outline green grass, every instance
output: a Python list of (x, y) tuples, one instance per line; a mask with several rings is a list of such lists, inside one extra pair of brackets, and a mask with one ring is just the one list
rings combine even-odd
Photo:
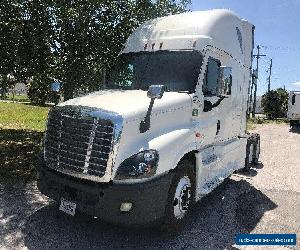
[(247, 123), (247, 131), (255, 129), (256, 125), (259, 124), (284, 124), (289, 123), (288, 119), (284, 118), (280, 118), (272, 120), (264, 118), (256, 117), (258, 118), (250, 118)]
[(19, 102), (30, 102), (29, 97), (28, 99), (27, 95), (24, 94), (12, 96), (14, 95), (10, 94), (6, 96), (5, 100), (9, 100)]
[(36, 174), (36, 168), (38, 164), (38, 155), (41, 148), (40, 146), (44, 133), (45, 127), (45, 123), (49, 109), (49, 107), (41, 107), (28, 104), (14, 103), (0, 103), (0, 178), (14, 182), (16, 179), (27, 180), (31, 180), (35, 178)]
[(44, 107), (36, 106), (29, 104), (12, 103), (8, 103), (0, 102), (0, 129), (12, 129), (21, 130), (44, 131), (45, 127), (45, 123), (49, 109), (49, 107)]

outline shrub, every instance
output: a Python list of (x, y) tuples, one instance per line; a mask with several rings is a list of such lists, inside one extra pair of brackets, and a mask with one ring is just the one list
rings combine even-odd
[(40, 105), (44, 105), (48, 99), (50, 92), (51, 89), (50, 88), (51, 80), (46, 78), (38, 77), (34, 78), (33, 78), (29, 84), (28, 92), (27, 93), (28, 97), (32, 103)]
[(288, 93), (285, 89), (280, 88), (276, 90), (272, 90), (268, 92), (262, 96), (262, 105), (264, 112), (269, 119), (281, 118), (286, 117), (288, 100)]

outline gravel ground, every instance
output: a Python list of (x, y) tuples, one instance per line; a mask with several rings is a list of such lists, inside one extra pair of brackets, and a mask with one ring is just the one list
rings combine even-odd
[[(156, 249), (241, 249), (233, 244), (236, 233), (295, 233), (300, 236), (300, 168), (300, 132), (290, 132), (287, 125), (264, 125), (257, 127), (255, 131), (261, 134), (262, 144), (261, 164), (247, 175), (235, 174), (214, 191), (196, 205), (189, 222), (183, 232), (174, 237), (162, 236), (156, 229), (138, 229), (132, 230), (110, 225), (100, 221), (80, 215), (73, 218), (65, 215), (59, 215), (54, 204), (38, 192), (34, 183), (24, 184), (5, 185), (0, 183), (0, 249), (51, 249), (56, 248), (95, 249), (116, 249), (120, 248), (129, 249), (135, 248)], [(244, 247), (242, 249), (288, 249), (283, 247)], [(299, 244), (296, 249), (300, 249)]]

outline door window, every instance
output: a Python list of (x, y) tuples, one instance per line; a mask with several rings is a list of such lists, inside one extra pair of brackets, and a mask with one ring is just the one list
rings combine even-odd
[[(203, 94), (205, 98), (204, 103), (204, 107), (203, 111), (206, 112), (210, 111), (214, 108), (220, 105), (223, 99), (231, 95), (232, 79), (232, 67), (221, 66), (220, 61), (213, 58), (209, 57), (202, 87)], [(211, 98), (209, 97), (218, 97), (216, 98)]]
[(217, 96), (218, 94), (219, 79), (220, 71), (220, 67), (221, 65), (219, 61), (211, 57), (209, 57), (206, 71), (204, 79), (204, 81), (202, 89), (204, 96)]

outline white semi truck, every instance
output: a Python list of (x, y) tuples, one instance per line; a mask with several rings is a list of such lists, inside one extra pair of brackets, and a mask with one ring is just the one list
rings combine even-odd
[(191, 206), (213, 190), (236, 170), (247, 168), (253, 163), (257, 163), (259, 155), (259, 135), (246, 133), (246, 116), (251, 72), (254, 26), (227, 10), (212, 10), (173, 15), (148, 21), (133, 32), (119, 55), (123, 66), (107, 78), (106, 90), (97, 92), (61, 103), (52, 109), (49, 114), (43, 152), (39, 169), (38, 186), (42, 193), (58, 202), (60, 210), (72, 215), (77, 211), (81, 211), (109, 222), (132, 225), (156, 222), (170, 228), (177, 228), (182, 225), (190, 211)]
[(288, 109), (287, 118), (289, 119), (291, 128), (293, 128), (300, 127), (300, 91), (290, 91), (289, 96), (288, 105)]

